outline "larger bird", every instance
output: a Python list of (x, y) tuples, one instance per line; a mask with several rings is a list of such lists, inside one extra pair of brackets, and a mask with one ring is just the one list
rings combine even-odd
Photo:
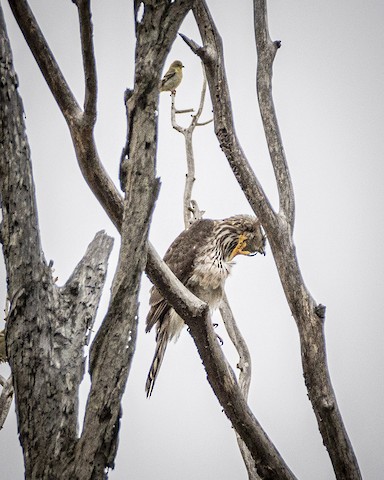
[[(223, 297), (225, 281), (230, 273), (234, 257), (238, 255), (254, 255), (258, 253), (265, 255), (265, 237), (257, 218), (249, 215), (236, 215), (223, 220), (202, 219), (193, 223), (189, 229), (182, 232), (171, 245), (164, 256), (164, 260), (180, 281), (193, 293), (207, 304), (213, 310), (218, 307)], [(167, 302), (156, 288), (152, 286), (150, 298), (150, 310), (147, 317), (146, 326), (146, 333), (156, 324), (156, 349), (147, 379), (145, 388), (147, 397), (151, 396), (168, 343), (173, 339), (178, 338), (185, 323)]]

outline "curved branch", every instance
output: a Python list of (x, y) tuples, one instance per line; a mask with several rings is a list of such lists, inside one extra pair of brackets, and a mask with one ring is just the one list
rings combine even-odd
[(60, 109), (67, 121), (68, 116), (74, 118), (81, 114), (81, 110), (64, 77), (54, 57), (26, 0), (8, 0), (15, 18), (38, 65)]
[[(83, 122), (84, 116), (71, 91), (50, 49), (26, 0), (10, 0), (10, 5), (16, 20), (54, 97), (58, 104), (69, 127), (79, 165), (83, 175), (91, 189), (116, 227), (120, 230), (123, 214), (123, 206), (122, 197), (101, 163), (93, 136), (93, 122), (89, 125)], [(92, 40), (89, 8), (86, 0), (81, 0), (80, 18), (83, 22), (82, 33), (83, 46), (86, 50), (83, 54), (85, 66), (85, 74), (90, 76), (86, 86), (86, 105), (90, 116), (92, 117), (96, 99), (96, 84), (92, 86), (96, 79), (91, 79), (94, 73)]]
[(267, 15), (266, 0), (254, 0), (254, 12), (255, 34), (258, 60), (257, 65), (257, 89), (259, 105), (264, 129), (271, 160), (274, 170), (279, 197), (280, 210), (279, 214), (284, 214), (293, 231), (295, 214), (295, 205), (293, 187), (283, 147), (272, 96), (272, 71), (273, 63), (277, 50), (280, 46), (280, 41), (272, 42), (269, 35), (267, 19)]
[(199, 56), (204, 63), (213, 107), (215, 130), (220, 146), (226, 156), (235, 176), (247, 199), (268, 234), (276, 227), (276, 215), (261, 185), (249, 163), (236, 136), (227, 79), (225, 73), (222, 39), (219, 34), (204, 0), (197, 0), (194, 5), (193, 11), (203, 42), (204, 47), (200, 47), (194, 42), (185, 36), (181, 35), (193, 52)]
[(338, 407), (327, 364), (324, 330), (325, 307), (316, 304), (304, 283), (300, 270), (292, 237), (294, 221), (294, 203), (293, 190), (281, 140), (273, 104), (271, 87), (272, 63), (279, 44), (270, 40), (267, 24), (266, 0), (254, 0), (255, 31), (258, 54), (258, 71), (257, 78), (260, 109), (262, 116), (280, 195), (280, 214), (278, 220), (278, 228), (269, 240), (285, 294), (299, 331), (303, 370), (309, 398), (312, 404), (323, 440), (331, 459), (337, 479), (346, 479), (357, 480), (361, 478), (358, 464)]

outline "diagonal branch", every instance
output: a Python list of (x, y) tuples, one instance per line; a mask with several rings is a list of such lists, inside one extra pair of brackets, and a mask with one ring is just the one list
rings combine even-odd
[(185, 321), (189, 328), (207, 373), (208, 380), (225, 413), (231, 422), (234, 428), (244, 442), (251, 453), (261, 478), (270, 480), (281, 479), (293, 480), (295, 477), (286, 464), (252, 413), (237, 382), (234, 372), (226, 360), (222, 350), (217, 341), (217, 337), (214, 331), (207, 306), (188, 291), (177, 278), (171, 275), (167, 266), (157, 256), (153, 256), (154, 263), (147, 264), (147, 273), (150, 279), (156, 286), (167, 301), (174, 307), (177, 312)]
[(215, 130), (220, 146), (226, 156), (235, 176), (247, 199), (268, 234), (276, 227), (276, 216), (268, 199), (261, 185), (247, 159), (236, 135), (227, 80), (225, 72), (222, 40), (219, 34), (204, 0), (197, 0), (194, 5), (193, 11), (203, 42), (202, 48), (184, 35), (181, 35), (193, 52), (199, 56), (204, 63), (213, 107)]
[(295, 212), (295, 207), (293, 187), (283, 147), (272, 96), (272, 71), (273, 63), (277, 50), (281, 46), (279, 41), (272, 42), (269, 35), (267, 19), (267, 15), (266, 0), (254, 0), (254, 12), (255, 34), (258, 60), (257, 65), (257, 89), (260, 111), (263, 123), (266, 138), (271, 160), (274, 170), (279, 197), (280, 210), (280, 214), (284, 214), (293, 231)]
[(57, 103), (65, 118), (69, 116), (73, 118), (80, 114), (81, 110), (64, 77), (54, 57), (26, 0), (9, 0), (10, 6), (17, 22), (45, 79)]
[[(232, 343), (234, 344), (239, 355), (239, 361), (236, 367), (240, 370), (239, 379), (239, 386), (245, 400), (247, 401), (250, 386), (252, 369), (251, 356), (247, 345), (237, 325), (226, 295), (225, 295), (222, 302), (221, 301), (220, 312), (225, 326)], [(255, 462), (248, 448), (240, 436), (236, 434), (237, 440), (248, 474), (249, 480), (259, 480), (260, 478), (257, 472)]]
[[(123, 204), (121, 195), (101, 163), (93, 136), (93, 129), (83, 123), (83, 113), (76, 101), (54, 57), (26, 0), (10, 0), (10, 5), (16, 20), (54, 97), (58, 104), (69, 127), (79, 165), (83, 175), (94, 194), (101, 204), (117, 229), (120, 229), (123, 215)], [(93, 47), (87, 44), (88, 53), (83, 54), (87, 65), (86, 70), (90, 75), (91, 69)], [(94, 95), (90, 93), (87, 102), (91, 113)], [(88, 25), (88, 34), (83, 33), (89, 43), (92, 39), (91, 29)], [(87, 7), (83, 6), (85, 12), (82, 16), (86, 16)], [(88, 85), (88, 90), (92, 93), (92, 88)], [(87, 22), (91, 21), (89, 15)], [(86, 0), (81, 0), (82, 5)]]
[(359, 467), (339, 410), (328, 370), (324, 329), (325, 307), (316, 304), (305, 284), (301, 274), (292, 237), (294, 218), (294, 204), (293, 191), (275, 114), (272, 97), (272, 63), (279, 44), (271, 42), (268, 30), (266, 0), (254, 0), (255, 32), (258, 55), (258, 71), (257, 75), (259, 102), (269, 147), (280, 194), (280, 206), (279, 227), (275, 235), (270, 236), (269, 240), (285, 294), (299, 331), (303, 370), (309, 398), (312, 404), (322, 438), (332, 462), (337, 479), (357, 480), (361, 478)]
[[(184, 194), (184, 223), (186, 230), (198, 218), (202, 217), (196, 202), (191, 200), (193, 184), (195, 180), (195, 164), (192, 145), (192, 139), (195, 127), (200, 125), (199, 120), (203, 110), (207, 84), (204, 64), (202, 64), (203, 74), (203, 83), (198, 111), (192, 118), (190, 125), (186, 129), (176, 123), (175, 95), (172, 93), (171, 119), (172, 125), (175, 129), (184, 135), (186, 147), (187, 171)], [(245, 400), (247, 400), (251, 376), (251, 360), (249, 351), (245, 341), (237, 325), (233, 315), (226, 296), (224, 296), (220, 309), (224, 324), (231, 340), (239, 355), (239, 362), (237, 366), (240, 371), (239, 380), (240, 388)], [(248, 448), (237, 432), (236, 433), (237, 440), (248, 472), (249, 480), (256, 480), (260, 478), (257, 473), (255, 462)]]

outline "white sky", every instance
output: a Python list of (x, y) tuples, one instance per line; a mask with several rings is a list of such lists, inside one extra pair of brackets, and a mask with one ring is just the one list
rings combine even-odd
[[(383, 472), (384, 395), (383, 380), (383, 218), (379, 212), (384, 203), (383, 164), (384, 61), (382, 56), (384, 5), (381, 1), (269, 1), (269, 23), (272, 38), (283, 41), (274, 66), (274, 98), (296, 195), (295, 243), (304, 279), (317, 302), (327, 305), (326, 331), (330, 371), (339, 405), (365, 480), (378, 480)], [(119, 452), (111, 479), (160, 480), (221, 479), (247, 479), (233, 431), (205, 379), (204, 371), (190, 336), (184, 331), (178, 343), (169, 347), (152, 399), (145, 399), (144, 384), (155, 346), (154, 334), (144, 335), (144, 321), (147, 311), (149, 281), (142, 279), (141, 311), (137, 350), (124, 398)], [(252, 354), (253, 374), (250, 397), (251, 409), (299, 479), (326, 480), (334, 477), (303, 384), (297, 329), (287, 306), (270, 250), (266, 257), (240, 258), (227, 285), (227, 294)], [(60, 284), (64, 283), (96, 232), (103, 228), (116, 239), (108, 278), (112, 277), (118, 253), (118, 235), (81, 177), (66, 126), (12, 17), (7, 4), (3, 3), (26, 115), (27, 131), (31, 147), (42, 237), (46, 259), (53, 259)], [(110, 174), (117, 184), (118, 164), (126, 133), (123, 91), (133, 84), (134, 34), (130, 1), (93, 1), (94, 36), (99, 77), (99, 113), (96, 136), (99, 153)], [(208, 1), (224, 41), (227, 71), (237, 132), (249, 159), (270, 198), (276, 205), (276, 191), (255, 97), (255, 52), (251, 1), (231, 2)], [(164, 92), (160, 105), (158, 174), (163, 182), (151, 230), (151, 239), (161, 255), (183, 227), (182, 194), (186, 169), (183, 139), (170, 125), (170, 97)], [(211, 124), (195, 132), (196, 181), (194, 197), (209, 218), (221, 218), (238, 213), (252, 213), (219, 148)], [(30, 3), (74, 93), (82, 104), (83, 88), (76, 8), (71, 2), (34, 0)], [(177, 39), (166, 65), (179, 58), (185, 66), (184, 79), (177, 93), (177, 108), (197, 107), (202, 80), (199, 61), (181, 39)], [(0, 459), (3, 480), (23, 478), (22, 460), (13, 409), (0, 436)], [(180, 31), (199, 41), (193, 18), (189, 14)], [(107, 307), (109, 288), (107, 284), (99, 314), (100, 320)], [(235, 366), (234, 352), (226, 338), (224, 348)], [(4, 303), (5, 274), (2, 266), (0, 292)], [(222, 324), (217, 328), (218, 335), (225, 336)], [(2, 365), (0, 374), (8, 374), (8, 366)], [(208, 104), (203, 120), (211, 117)]]

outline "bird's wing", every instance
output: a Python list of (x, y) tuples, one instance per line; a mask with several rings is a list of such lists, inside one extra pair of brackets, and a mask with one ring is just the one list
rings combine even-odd
[(162, 87), (171, 79), (176, 76), (176, 70), (172, 70), (167, 72), (166, 73), (161, 81), (161, 87)]
[[(165, 262), (180, 281), (185, 285), (190, 277), (192, 272), (197, 255), (206, 244), (208, 239), (212, 234), (214, 224), (214, 220), (202, 219), (193, 223), (189, 229), (182, 232), (174, 241), (168, 249), (164, 257)], [(170, 307), (156, 287), (152, 287), (149, 301), (151, 308), (148, 314), (146, 330), (148, 332), (158, 321), (162, 319)]]

